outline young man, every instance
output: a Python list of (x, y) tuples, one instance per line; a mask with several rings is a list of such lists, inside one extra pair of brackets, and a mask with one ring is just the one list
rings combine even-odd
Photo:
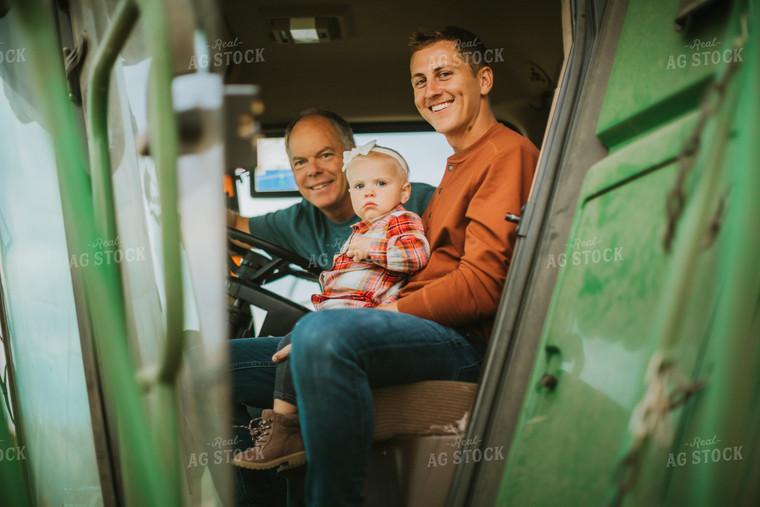
[[(352, 129), (343, 118), (329, 111), (308, 109), (292, 120), (286, 130), (285, 137), (286, 148), (298, 189), (304, 200), (286, 209), (250, 218), (242, 217), (228, 210), (227, 225), (262, 238), (316, 262), (324, 269), (329, 269), (334, 255), (351, 233), (351, 225), (361, 220), (354, 213), (348, 192), (348, 185), (342, 170), (342, 153), (355, 147)], [(432, 186), (421, 183), (412, 183), (412, 189), (407, 208), (418, 214), (424, 210), (434, 191)]]
[(432, 253), (428, 266), (412, 277), (398, 301), (376, 309), (341, 309), (307, 315), (293, 328), (291, 362), (307, 459), (306, 501), (309, 506), (360, 506), (363, 502), (362, 492), (373, 434), (373, 408), (370, 388), (429, 380), (453, 380), (476, 381), (504, 284), (515, 239), (515, 227), (504, 219), (506, 212), (518, 213), (527, 199), (538, 154), (530, 142), (496, 122), (487, 97), (493, 85), (493, 70), (481, 64), (485, 48), (474, 34), (452, 26), (439, 30), (419, 32), (412, 35), (411, 79), (415, 103), (422, 116), (444, 135), (455, 152), (447, 161), (443, 179), (422, 217)]

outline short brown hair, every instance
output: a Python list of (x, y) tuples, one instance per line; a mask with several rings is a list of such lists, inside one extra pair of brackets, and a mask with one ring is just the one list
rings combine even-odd
[(416, 52), (439, 41), (451, 41), (455, 43), (458, 53), (469, 66), (474, 76), (482, 68), (486, 66), (485, 60), (486, 46), (476, 35), (465, 29), (454, 26), (448, 26), (441, 28), (421, 28), (411, 34), (409, 40), (409, 45), (412, 55)]

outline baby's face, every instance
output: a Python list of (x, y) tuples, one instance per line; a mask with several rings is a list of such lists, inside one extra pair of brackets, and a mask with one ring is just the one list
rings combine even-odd
[(361, 157), (351, 163), (349, 171), (349, 189), (351, 200), (355, 213), (364, 220), (376, 218), (389, 212), (399, 204), (403, 204), (409, 199), (411, 187), (403, 172), (389, 156), (382, 155), (378, 156)]

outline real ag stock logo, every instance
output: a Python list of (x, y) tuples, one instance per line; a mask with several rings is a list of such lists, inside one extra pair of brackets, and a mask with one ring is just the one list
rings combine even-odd
[[(237, 436), (232, 439), (225, 439), (219, 436), (213, 441), (205, 444), (213, 449), (210, 451), (205, 451), (198, 453), (194, 453), (190, 454), (186, 468), (203, 467), (207, 466), (211, 464), (217, 465), (233, 463), (233, 458), (235, 454), (244, 450), (244, 449), (237, 445), (240, 443)], [(257, 452), (260, 453), (257, 447)]]
[(602, 247), (603, 242), (595, 236), (593, 239), (581, 238), (574, 238), (569, 241), (566, 246), (572, 250), (568, 253), (562, 253), (558, 255), (550, 254), (548, 260), (547, 267), (553, 268), (564, 267), (569, 264), (577, 266), (591, 264), (619, 262), (623, 261), (623, 247)]
[(502, 461), (505, 459), (503, 453), (504, 446), (489, 446), (481, 449), (482, 439), (476, 437), (469, 439), (464, 439), (460, 437), (455, 438), (453, 442), (445, 444), (457, 450), (440, 452), (430, 454), (427, 465), (428, 468), (434, 467), (445, 466), (450, 463), (456, 465), (463, 463), (477, 463), (483, 461), (487, 462), (494, 461)]
[(676, 55), (669, 55), (666, 67), (667, 70), (683, 69), (689, 67), (695, 67), (715, 65), (722, 63), (743, 62), (742, 53), (743, 48), (736, 48), (720, 49), (721, 43), (716, 37), (711, 40), (705, 41), (698, 39), (694, 39), (690, 44), (684, 45), (684, 48), (691, 50), (691, 54), (683, 53)]
[(674, 453), (669, 453), (667, 461), (666, 468), (675, 467), (732, 461), (743, 461), (743, 457), (742, 452), (743, 446), (732, 446), (734, 445), (723, 446), (719, 445), (721, 441), (717, 439), (717, 434), (710, 439), (702, 439), (696, 436), (683, 444), (691, 450)]
[(190, 60), (188, 70), (208, 69), (210, 67), (217, 67), (228, 66), (232, 64), (238, 65), (244, 62), (249, 64), (256, 63), (265, 62), (264, 51), (267, 48), (237, 49), (244, 43), (236, 37), (234, 41), (224, 41), (221, 39), (217, 39), (207, 46), (211, 50), (210, 54), (193, 55)]
[(81, 267), (85, 267), (91, 264), (98, 266), (105, 264), (119, 264), (123, 262), (139, 262), (146, 261), (146, 247), (121, 248), (118, 235), (115, 239), (111, 240), (100, 238), (89, 244), (91, 251), (82, 253), (78, 255), (74, 254), (71, 255), (69, 264), (71, 269)]

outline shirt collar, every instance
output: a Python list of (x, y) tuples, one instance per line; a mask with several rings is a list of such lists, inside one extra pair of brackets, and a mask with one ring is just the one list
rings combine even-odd
[(507, 129), (502, 124), (498, 122), (491, 127), (478, 139), (474, 143), (462, 150), (453, 154), (447, 159), (447, 163), (451, 164), (452, 163), (457, 164), (462, 162), (474, 153), (480, 150), (482, 146), (488, 142), (503, 129)]

